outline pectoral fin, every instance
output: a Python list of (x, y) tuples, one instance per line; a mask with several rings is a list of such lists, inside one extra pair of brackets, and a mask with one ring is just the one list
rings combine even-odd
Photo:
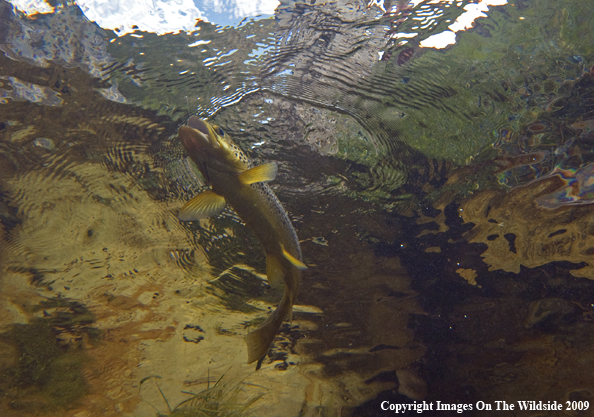
[(274, 288), (279, 288), (283, 281), (284, 273), (282, 269), (281, 265), (278, 259), (272, 255), (267, 255), (266, 261), (267, 271), (267, 275), (268, 281), (270, 286)]
[(285, 249), (281, 244), (283, 256), (292, 264), (292, 265), (301, 270), (303, 270), (307, 269), (307, 266), (302, 262), (294, 257), (288, 252)]
[(215, 215), (221, 212), (224, 208), (226, 204), (225, 198), (217, 194), (213, 190), (208, 190), (195, 196), (184, 205), (180, 210), (178, 214), (178, 219), (185, 221), (193, 221), (207, 218)]
[(239, 177), (240, 181), (244, 184), (249, 184), (274, 180), (276, 177), (278, 168), (275, 162), (264, 164), (247, 170), (240, 174)]

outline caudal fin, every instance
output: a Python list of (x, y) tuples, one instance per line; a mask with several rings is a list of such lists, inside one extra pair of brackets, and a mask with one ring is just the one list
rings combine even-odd
[(246, 340), (248, 355), (248, 364), (256, 361), (265, 356), (277, 333), (283, 321), (291, 311), (292, 304), (285, 288), (285, 292), (278, 307), (261, 326), (246, 336)]

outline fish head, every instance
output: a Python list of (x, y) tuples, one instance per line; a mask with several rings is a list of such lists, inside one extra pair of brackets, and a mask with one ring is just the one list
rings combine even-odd
[(235, 173), (244, 171), (247, 167), (246, 163), (247, 159), (241, 150), (219, 126), (211, 124), (197, 117), (193, 116), (188, 120), (188, 124), (180, 127), (178, 133), (184, 147), (190, 156), (205, 176), (208, 170), (214, 170)]

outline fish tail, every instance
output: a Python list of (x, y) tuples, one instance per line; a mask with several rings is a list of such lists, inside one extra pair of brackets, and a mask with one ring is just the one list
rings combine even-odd
[(266, 320), (261, 326), (252, 332), (248, 333), (246, 337), (246, 341), (248, 353), (248, 364), (256, 361), (265, 356), (277, 333), (283, 321), (289, 314), (292, 308), (292, 301), (289, 292), (286, 287), (283, 296), (277, 308)]

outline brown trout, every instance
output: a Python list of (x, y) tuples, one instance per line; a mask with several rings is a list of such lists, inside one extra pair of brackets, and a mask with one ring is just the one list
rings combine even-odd
[(302, 261), (301, 248), (295, 231), (284, 209), (270, 188), (262, 182), (274, 180), (277, 173), (277, 163), (268, 163), (254, 168), (242, 151), (221, 128), (193, 116), (188, 120), (188, 124), (179, 128), (179, 136), (184, 147), (201, 172), (211, 189), (194, 197), (181, 208), (177, 218), (183, 221), (192, 221), (206, 218), (219, 213), (228, 203), (258, 238), (266, 253), (267, 278), (271, 287), (279, 287), (284, 281), (284, 292), (278, 307), (265, 321), (261, 326), (246, 336), (249, 364), (264, 357), (273, 341), (284, 319), (289, 318), (300, 285), (301, 271), (306, 268)]

